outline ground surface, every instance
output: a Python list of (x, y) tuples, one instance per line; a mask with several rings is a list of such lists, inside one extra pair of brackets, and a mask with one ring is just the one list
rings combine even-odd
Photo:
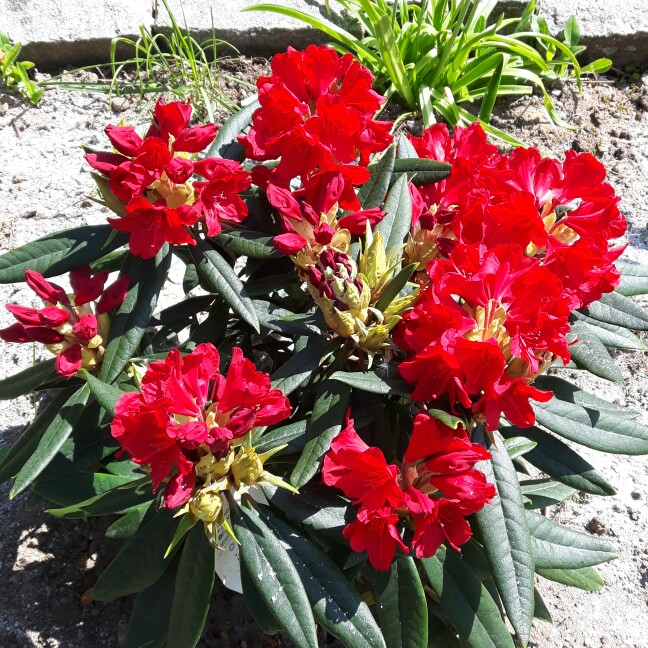
[[(0, 647), (79, 648), (121, 645), (131, 602), (82, 605), (83, 596), (120, 545), (103, 537), (104, 523), (59, 521), (46, 515), (41, 509), (27, 510), (24, 495), (9, 503), (7, 486), (0, 487), (0, 512), (3, 522), (0, 545)], [(94, 186), (82, 157), (80, 145), (105, 146), (102, 131), (106, 123), (136, 119), (143, 106), (118, 99), (110, 111), (104, 96), (48, 91), (38, 108), (27, 107), (6, 95), (0, 95), (0, 248), (3, 252), (47, 233), (83, 224), (104, 222), (106, 214), (88, 198)], [(565, 525), (606, 536), (618, 548), (621, 558), (600, 568), (607, 586), (601, 593), (590, 594), (541, 580), (538, 587), (553, 616), (555, 625), (536, 624), (532, 645), (541, 648), (585, 647), (644, 648), (648, 646), (648, 465), (646, 458), (608, 457), (584, 449), (583, 454), (618, 488), (618, 495), (611, 498), (584, 497), (549, 511), (551, 516)], [(611, 79), (586, 85), (582, 96), (565, 87), (554, 91), (560, 115), (583, 130), (565, 131), (548, 124), (536, 96), (499, 107), (495, 124), (556, 155), (568, 147), (594, 152), (605, 162), (630, 224), (627, 258), (648, 264), (648, 83), (627, 86)], [(251, 626), (242, 598), (219, 588), (201, 646), (279, 646), (274, 639), (261, 637)], [(648, 423), (648, 391), (647, 358), (644, 354), (622, 353), (618, 358), (628, 382), (623, 389), (602, 381), (588, 382), (587, 388), (641, 410), (644, 422)], [(12, 442), (32, 419), (36, 405), (28, 396), (0, 406), (0, 443)], [(13, 374), (32, 363), (31, 349), (0, 343), (0, 379)], [(22, 285), (0, 286), (0, 302), (32, 303), (33, 294)], [(250, 80), (263, 65), (246, 59), (232, 68), (235, 74)], [(171, 283), (162, 298), (169, 303), (179, 294), (179, 285)], [(11, 323), (8, 314), (1, 310), (0, 327)]]

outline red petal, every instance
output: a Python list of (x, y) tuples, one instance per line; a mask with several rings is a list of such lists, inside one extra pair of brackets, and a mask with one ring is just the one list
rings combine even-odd
[(126, 156), (135, 157), (143, 143), (142, 138), (138, 135), (133, 126), (123, 126), (107, 125), (105, 132), (115, 149)]
[(81, 345), (76, 344), (69, 347), (64, 351), (58, 355), (56, 362), (56, 371), (61, 375), (67, 377), (73, 376), (81, 368), (82, 362), (82, 352)]
[(273, 239), (273, 243), (276, 249), (282, 253), (287, 255), (296, 254), (307, 244), (307, 240), (303, 237), (297, 234), (288, 233), (275, 236)]

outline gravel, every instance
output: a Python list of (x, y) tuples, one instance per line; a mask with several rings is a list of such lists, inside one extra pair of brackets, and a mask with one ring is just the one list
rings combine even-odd
[[(0, 511), (5, 526), (0, 540), (0, 646), (37, 648), (119, 646), (123, 641), (131, 599), (105, 604), (91, 604), (86, 593), (120, 544), (104, 538), (105, 522), (61, 521), (46, 515), (39, 506), (29, 510), (26, 495), (9, 502), (7, 485), (0, 487)], [(6, 251), (50, 232), (81, 225), (105, 222), (106, 210), (93, 202), (94, 188), (80, 145), (106, 146), (102, 131), (107, 123), (136, 120), (144, 107), (127, 98), (119, 101), (110, 109), (104, 96), (49, 90), (37, 108), (24, 105), (8, 95), (0, 94), (0, 251)], [(616, 546), (621, 558), (599, 567), (607, 586), (600, 593), (588, 593), (539, 579), (538, 587), (555, 620), (553, 626), (536, 621), (531, 646), (538, 648), (647, 647), (648, 643), (648, 468), (647, 459), (605, 455), (578, 449), (619, 491), (615, 497), (603, 498), (584, 495), (548, 511), (549, 517), (570, 527), (605, 538)], [(605, 162), (630, 224), (625, 258), (648, 265), (648, 81), (629, 86), (608, 78), (586, 84), (580, 96), (571, 85), (560, 86), (554, 94), (560, 116), (581, 129), (571, 132), (548, 124), (538, 96), (500, 104), (493, 124), (509, 130), (547, 153), (558, 155), (566, 148), (593, 152)], [(274, 646), (253, 629), (241, 598), (218, 587), (201, 646)], [(648, 368), (645, 354), (619, 352), (616, 357), (628, 382), (622, 387), (572, 371), (562, 372), (591, 391), (641, 411), (641, 420), (648, 424)], [(39, 405), (26, 396), (4, 404), (0, 414), (0, 443), (12, 443), (30, 421)], [(40, 350), (0, 342), (0, 379), (31, 365)], [(0, 303), (37, 304), (33, 294), (22, 285), (0, 285)], [(260, 70), (260, 63), (247, 60), (231, 66), (230, 73), (250, 79)], [(164, 290), (163, 303), (171, 303), (182, 295), (176, 272), (176, 279)], [(1, 309), (0, 326), (7, 326), (12, 319)]]

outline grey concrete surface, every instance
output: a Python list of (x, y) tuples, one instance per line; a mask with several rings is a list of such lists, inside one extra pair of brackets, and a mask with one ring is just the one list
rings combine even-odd
[[(141, 25), (156, 31), (168, 29), (168, 16), (161, 0), (0, 0), (0, 29), (8, 33), (11, 39), (24, 45), (23, 58), (34, 61), (43, 70), (58, 68), (65, 65), (77, 65), (108, 61), (110, 40), (116, 36), (136, 36)], [(310, 42), (322, 42), (326, 39), (321, 33), (301, 22), (265, 12), (242, 13), (240, 9), (256, 4), (258, 0), (169, 0), (172, 12), (183, 25), (185, 17), (192, 34), (200, 41), (212, 35), (212, 21), (218, 37), (229, 42), (242, 53), (268, 55), (283, 50), (289, 45), (301, 47)], [(582, 43), (588, 47), (585, 60), (608, 55), (618, 68), (633, 62), (648, 63), (648, 0), (541, 0), (539, 4), (553, 35), (559, 35), (566, 19), (572, 14), (577, 16), (581, 27)], [(266, 0), (273, 4), (283, 4), (317, 15), (325, 14), (324, 0)], [(504, 10), (511, 15), (522, 12), (527, 0), (500, 0), (494, 15)], [(337, 4), (335, 0), (329, 2), (334, 9)]]

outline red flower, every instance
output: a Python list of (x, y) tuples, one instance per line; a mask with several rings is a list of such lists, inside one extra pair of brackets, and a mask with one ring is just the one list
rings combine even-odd
[(220, 459), (229, 451), (229, 441), (243, 437), (254, 427), (274, 424), (288, 417), (291, 409), (288, 399), (278, 390), (271, 388), (269, 376), (258, 371), (250, 361), (244, 358), (240, 348), (233, 349), (230, 367), (226, 377), (219, 372), (220, 356), (212, 344), (201, 344), (190, 354), (183, 356), (176, 350), (172, 350), (165, 360), (150, 363), (141, 383), (140, 393), (128, 393), (121, 397), (117, 405), (111, 431), (135, 463), (150, 466), (154, 491), (167, 478), (164, 507), (173, 509), (189, 500), (196, 479), (195, 466), (200, 457), (196, 450), (202, 447)]
[(151, 204), (146, 198), (140, 197), (126, 206), (127, 215), (120, 218), (108, 218), (109, 223), (116, 229), (120, 231), (130, 233), (129, 246), (131, 253), (144, 259), (153, 258), (161, 248), (165, 241), (174, 244), (186, 244), (195, 245), (195, 240), (186, 228), (195, 223), (197, 218), (189, 206), (183, 206), (176, 209), (169, 208), (163, 200), (158, 200), (155, 204)]
[[(57, 355), (56, 372), (66, 377), (73, 376), (81, 367), (93, 371), (101, 361), (104, 351), (103, 345), (108, 331), (108, 319), (105, 313), (121, 304), (125, 298), (129, 283), (128, 276), (122, 277), (105, 291), (108, 272), (100, 272), (93, 276), (89, 267), (73, 270), (70, 274), (70, 280), (74, 295), (72, 302), (61, 286), (47, 281), (40, 273), (29, 270), (25, 271), (26, 282), (46, 304), (45, 308), (38, 309), (9, 304), (5, 307), (16, 317), (16, 323), (0, 331), (0, 339), (9, 342), (37, 342), (46, 345), (49, 351)], [(90, 302), (96, 302), (92, 313)]]

